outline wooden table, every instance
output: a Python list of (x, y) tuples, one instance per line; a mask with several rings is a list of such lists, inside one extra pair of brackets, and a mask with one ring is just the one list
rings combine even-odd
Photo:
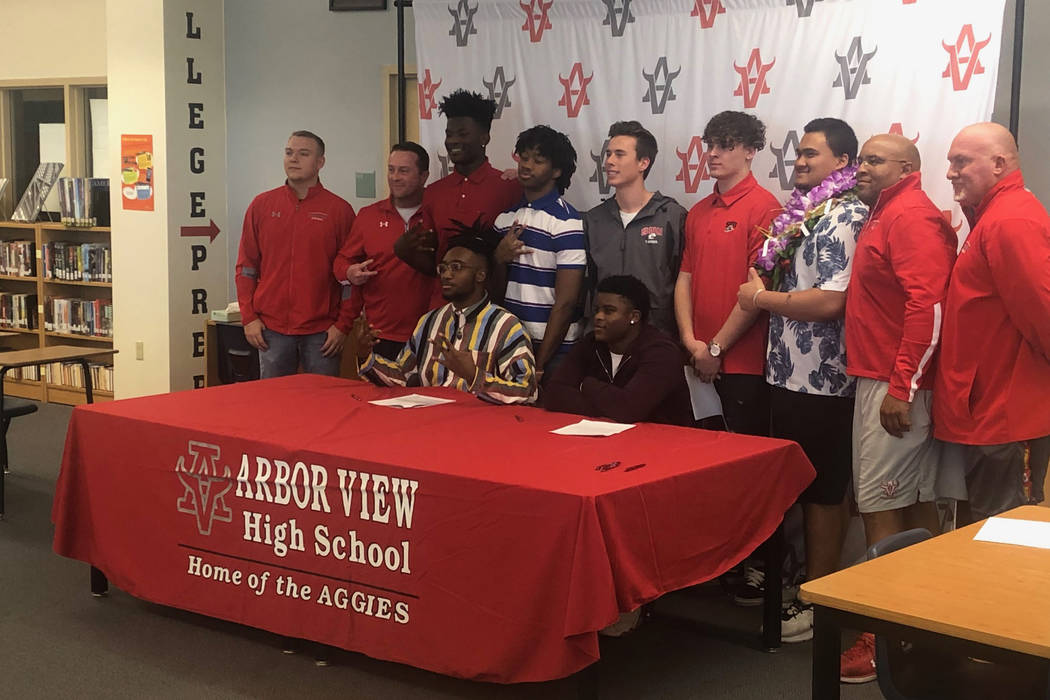
[[(84, 371), (86, 403), (93, 403), (93, 390), (90, 369), (88, 365), (89, 360), (112, 356), (118, 351), (111, 348), (96, 348), (65, 345), (48, 346), (49, 347), (0, 352), (0, 413), (3, 409), (3, 384), (5, 376), (9, 369), (68, 361), (79, 361)], [(5, 495), (3, 470), (0, 468), (0, 519), (4, 518), (4, 503)]]
[[(983, 521), (801, 585), (801, 597), (814, 605), (814, 636), (812, 681), (812, 698), (839, 698), (839, 664), (841, 628), (859, 629), (938, 646), (956, 653), (1022, 667), (1041, 666), (1044, 674), (1050, 669), (1050, 550), (973, 540)], [(1050, 508), (1023, 505), (1000, 516), (1050, 522)]]

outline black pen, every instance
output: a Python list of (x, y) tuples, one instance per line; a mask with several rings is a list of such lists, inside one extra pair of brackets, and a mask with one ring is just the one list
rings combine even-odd
[(640, 463), (625, 468), (623, 471), (627, 472), (635, 470), (646, 466), (646, 464), (644, 463)]

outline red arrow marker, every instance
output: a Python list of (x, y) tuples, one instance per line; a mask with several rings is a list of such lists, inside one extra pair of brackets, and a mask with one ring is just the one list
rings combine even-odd
[(184, 226), (180, 228), (180, 236), (185, 237), (191, 237), (208, 236), (211, 243), (220, 232), (220, 230), (213, 220), (209, 220), (209, 226)]

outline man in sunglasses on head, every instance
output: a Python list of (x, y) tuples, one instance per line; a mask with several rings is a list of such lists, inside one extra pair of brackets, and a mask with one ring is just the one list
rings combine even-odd
[(382, 386), (449, 386), (471, 393), (491, 403), (528, 403), (535, 400), (537, 391), (534, 357), (529, 336), (518, 318), (490, 301), (486, 292), (486, 283), (492, 263), (492, 246), (476, 234), (466, 233), (449, 239), (448, 249), (437, 268), (443, 298), (450, 302), (422, 316), (413, 333), (393, 362), (371, 351), (383, 330), (361, 324), (354, 329), (357, 342), (360, 375)]

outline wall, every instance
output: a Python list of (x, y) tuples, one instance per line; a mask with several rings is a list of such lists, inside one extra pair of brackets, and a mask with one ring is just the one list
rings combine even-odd
[[(247, 206), (255, 195), (282, 184), (284, 177), (282, 166), (283, 148), (291, 131), (304, 128), (319, 134), (326, 142), (326, 164), (320, 176), (325, 186), (349, 201), (356, 210), (376, 200), (355, 198), (355, 172), (376, 172), (376, 191), (381, 197), (385, 188), (384, 114), (382, 77), (384, 66), (397, 64), (396, 13), (391, 0), (386, 12), (329, 12), (326, 1), (292, 2), (285, 0), (225, 0), (227, 95), (227, 148), (231, 267), (236, 261), (240, 227)], [(410, 10), (406, 11), (406, 62), (414, 63), (414, 32)], [(229, 286), (230, 299), (236, 299), (232, 273)]]
[[(0, 5), (0, 80), (105, 76), (107, 62), (105, 0), (1, 0)], [(83, 41), (75, 41), (74, 36), (88, 38)], [(48, 40), (41, 45), (41, 39)]]

